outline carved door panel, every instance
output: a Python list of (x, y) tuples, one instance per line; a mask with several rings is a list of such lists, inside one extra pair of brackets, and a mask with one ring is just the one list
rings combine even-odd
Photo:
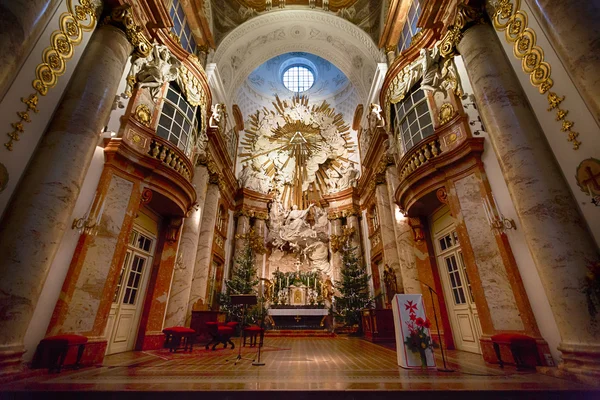
[(138, 327), (151, 265), (155, 239), (134, 226), (128, 247), (126, 256), (119, 275), (118, 282), (114, 295), (106, 331), (108, 343), (107, 354), (111, 354), (133, 350)]

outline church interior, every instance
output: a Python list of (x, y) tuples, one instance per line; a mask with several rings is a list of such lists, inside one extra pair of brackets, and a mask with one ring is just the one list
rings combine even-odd
[(45, 397), (50, 391), (68, 397), (157, 397), (166, 392), (264, 398), (381, 398), (443, 395), (464, 398), (597, 398), (600, 385), (600, 127), (600, 4), (584, 0), (51, 0), (0, 1), (0, 125), (0, 398)]

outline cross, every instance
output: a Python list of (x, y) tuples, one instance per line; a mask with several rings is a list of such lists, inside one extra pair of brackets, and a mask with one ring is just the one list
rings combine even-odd
[[(582, 185), (583, 185), (589, 189), (590, 183), (595, 191), (600, 191), (600, 185), (598, 181), (598, 178), (600, 178), (600, 171), (596, 174), (594, 174), (590, 166), (589, 165), (585, 167), (585, 171), (588, 175), (587, 179), (582, 180)], [(590, 195), (594, 195), (593, 194), (590, 189)]]
[(298, 322), (302, 319), (301, 318), (298, 314), (295, 318), (296, 322)]

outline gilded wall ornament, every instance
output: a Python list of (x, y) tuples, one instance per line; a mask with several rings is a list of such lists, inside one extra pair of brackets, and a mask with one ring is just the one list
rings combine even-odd
[(330, 235), (330, 239), (331, 249), (333, 253), (336, 253), (342, 249), (344, 245), (346, 245), (352, 237), (356, 232), (355, 227), (351, 227), (346, 225), (347, 226), (342, 226), (342, 231), (340, 235), (336, 235), (334, 234)]
[(28, 111), (39, 112), (37, 106), (39, 99), (38, 95), (45, 96), (58, 82), (58, 78), (65, 73), (67, 61), (73, 57), (75, 47), (83, 41), (83, 33), (94, 30), (97, 20), (97, 12), (91, 0), (79, 0), (77, 4), (73, 4), (74, 0), (67, 0), (67, 12), (62, 13), (59, 18), (59, 29), (51, 33), (50, 44), (42, 53), (42, 62), (36, 66), (35, 77), (31, 85), (35, 91), (26, 98), (20, 99), (27, 107), (26, 111), (18, 112), (19, 121), (11, 124), (13, 130), (7, 134), (11, 140), (3, 144), (8, 151), (13, 151), (13, 143), (20, 140), (20, 134), (26, 130), (22, 122), (31, 123), (31, 117)]
[(443, 58), (450, 58), (457, 54), (456, 48), (462, 39), (463, 35), (463, 32), (471, 26), (485, 22), (483, 16), (483, 12), (480, 10), (463, 4), (457, 6), (457, 13), (453, 24), (449, 27), (447, 32), (440, 42), (440, 53)]
[(152, 117), (150, 108), (145, 104), (140, 104), (135, 108), (134, 118), (139, 122), (145, 126), (150, 127), (151, 116)]
[(456, 115), (456, 111), (452, 105), (452, 104), (448, 103), (444, 103), (440, 108), (439, 114), (440, 124), (442, 125), (448, 122), (449, 121)]
[(134, 51), (143, 57), (147, 57), (151, 53), (152, 46), (148, 39), (144, 36), (143, 29), (135, 20), (131, 5), (125, 4), (112, 9), (111, 14), (104, 19), (103, 24), (108, 24), (113, 25), (124, 31), (129, 41), (134, 47)]
[(492, 20), (494, 28), (499, 32), (504, 32), (506, 41), (514, 45), (513, 50), (514, 56), (522, 60), (522, 70), (529, 75), (531, 84), (538, 89), (540, 94), (546, 94), (549, 106), (548, 111), (551, 112), (557, 108), (556, 118), (561, 124), (561, 131), (567, 133), (567, 141), (571, 142), (574, 150), (578, 149), (582, 143), (578, 140), (579, 133), (572, 130), (574, 122), (565, 119), (569, 111), (558, 108), (560, 104), (566, 98), (550, 91), (554, 84), (551, 75), (551, 65), (544, 60), (544, 53), (542, 48), (536, 44), (537, 38), (535, 31), (528, 26), (528, 17), (526, 12), (520, 9), (520, 0), (500, 0), (496, 7)]

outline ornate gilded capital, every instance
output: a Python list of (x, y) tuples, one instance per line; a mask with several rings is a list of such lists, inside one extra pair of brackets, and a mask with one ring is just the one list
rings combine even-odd
[(257, 254), (264, 254), (267, 250), (265, 246), (264, 239), (256, 232), (254, 228), (250, 228), (248, 232), (244, 234), (235, 235), (235, 238), (239, 240), (247, 240), (252, 250)]
[(453, 24), (448, 29), (447, 33), (442, 39), (440, 45), (440, 55), (445, 58), (453, 57), (457, 53), (456, 48), (462, 39), (464, 32), (470, 27), (474, 25), (485, 23), (484, 14), (481, 9), (468, 6), (464, 4), (458, 5), (456, 16)]
[(259, 211), (251, 209), (246, 207), (242, 207), (241, 209), (237, 210), (234, 214), (235, 217), (241, 216), (245, 216), (249, 218), (254, 218), (262, 220), (266, 220), (265, 221), (269, 219), (268, 213), (265, 211)]
[(124, 5), (116, 7), (112, 9), (110, 15), (106, 17), (103, 22), (105, 24), (112, 25), (122, 30), (126, 35), (131, 44), (134, 46), (135, 52), (144, 57), (148, 56), (151, 50), (151, 44), (144, 34), (143, 29), (135, 20), (131, 6), (125, 3)]
[(337, 252), (342, 249), (344, 245), (348, 243), (352, 236), (356, 233), (356, 229), (354, 227), (344, 226), (342, 228), (342, 232), (339, 236), (334, 234), (330, 235), (330, 240), (332, 252), (336, 253)]

